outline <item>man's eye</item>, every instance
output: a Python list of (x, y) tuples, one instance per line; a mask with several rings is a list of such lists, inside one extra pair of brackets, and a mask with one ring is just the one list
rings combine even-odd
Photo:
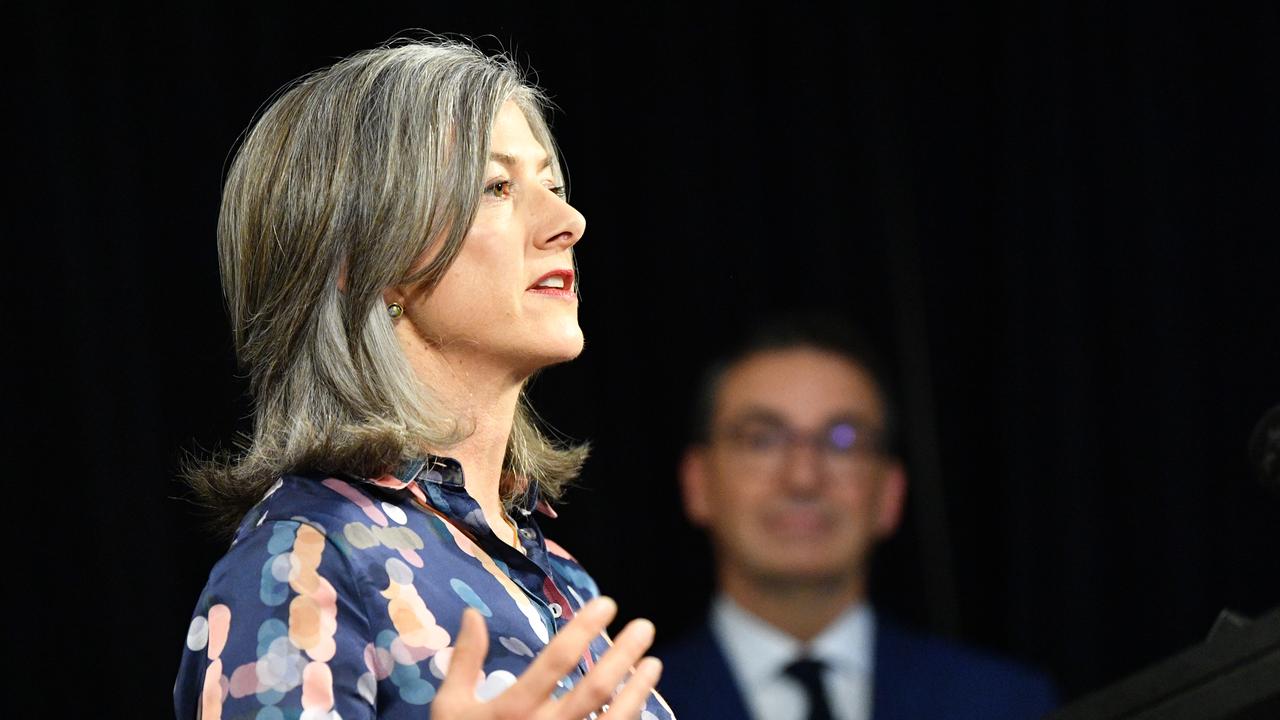
[(857, 444), (858, 435), (857, 430), (854, 426), (848, 423), (839, 423), (829, 428), (825, 434), (825, 444), (829, 451), (840, 454), (852, 452)]
[(486, 185), (484, 189), (484, 194), (489, 195), (497, 199), (505, 199), (511, 196), (512, 182), (508, 180), (497, 180)]
[(770, 450), (775, 449), (781, 446), (785, 443), (785, 433), (777, 430), (765, 429), (751, 430), (743, 432), (743, 439), (747, 447), (754, 450)]

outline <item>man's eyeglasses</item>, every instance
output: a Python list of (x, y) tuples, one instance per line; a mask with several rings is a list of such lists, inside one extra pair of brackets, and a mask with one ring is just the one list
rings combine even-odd
[(859, 461), (882, 453), (883, 434), (880, 430), (846, 421), (835, 422), (815, 432), (803, 432), (779, 422), (754, 420), (729, 425), (712, 439), (730, 447), (742, 462), (744, 470), (766, 472), (780, 469), (786, 460), (793, 457), (794, 451), (802, 447), (811, 448), (828, 471), (835, 475), (848, 475), (856, 471)]

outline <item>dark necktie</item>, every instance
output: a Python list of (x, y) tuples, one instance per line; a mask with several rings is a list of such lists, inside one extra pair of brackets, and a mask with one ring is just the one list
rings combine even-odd
[(784, 668), (784, 673), (798, 682), (803, 688), (807, 697), (809, 709), (807, 720), (833, 720), (832, 714), (825, 689), (822, 680), (822, 672), (825, 666), (823, 662), (808, 658), (802, 658), (793, 662)]

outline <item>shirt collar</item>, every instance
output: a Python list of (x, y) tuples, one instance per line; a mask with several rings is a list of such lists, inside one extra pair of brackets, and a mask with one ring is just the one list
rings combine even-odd
[(776, 676), (780, 669), (800, 654), (802, 645), (794, 638), (746, 611), (726, 595), (721, 594), (713, 601), (710, 622), (731, 664), (736, 670), (743, 687), (756, 687)]
[[(428, 454), (422, 457), (410, 459), (401, 464), (393, 476), (405, 485), (418, 481), (456, 488), (465, 488), (465, 476), (460, 463), (453, 458)], [(529, 482), (522, 496), (514, 504), (514, 509), (526, 517), (536, 510), (549, 517), (554, 518), (558, 515), (545, 501), (541, 500), (537, 482)]]
[(731, 663), (735, 666), (744, 685), (751, 687), (777, 676), (786, 665), (804, 655), (821, 660), (841, 674), (853, 674), (870, 671), (872, 664), (872, 649), (875, 621), (873, 610), (864, 602), (850, 606), (807, 646), (744, 609), (725, 594), (719, 594), (713, 602), (710, 621)]
[(822, 660), (839, 671), (849, 673), (870, 671), (873, 663), (873, 641), (875, 629), (875, 618), (873, 609), (864, 601), (849, 607), (810, 644), (810, 655)]

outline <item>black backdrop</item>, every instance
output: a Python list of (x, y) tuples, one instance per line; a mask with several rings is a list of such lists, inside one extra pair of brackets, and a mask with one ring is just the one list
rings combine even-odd
[(1253, 614), (1280, 603), (1280, 502), (1251, 483), (1244, 447), (1252, 423), (1280, 397), (1277, 192), (1280, 188), (1280, 12), (1273, 3), (1136, 6), (1098, 0), (1028, 3), (884, 3), (832, 9), (795, 1), (760, 10), (619, 3), (576, 10), (552, 4), (392, 2), (337, 6), (24, 7), (8, 28), (9, 207), (5, 220), (10, 458), (8, 603), (9, 702), (42, 698), (25, 716), (164, 717), (190, 610), (220, 546), (203, 533), (174, 476), (181, 454), (225, 446), (247, 412), (218, 290), (213, 240), (221, 174), (234, 143), (262, 101), (291, 78), (411, 28), (480, 35), (532, 65), (560, 108), (553, 122), (589, 229), (580, 248), (587, 350), (577, 362), (542, 373), (532, 388), (536, 406), (558, 430), (596, 445), (583, 480), (549, 531), (583, 560), (628, 616), (648, 615), (668, 637), (695, 620), (709, 589), (705, 542), (681, 520), (673, 476), (694, 372), (740, 319), (768, 309), (828, 306), (858, 318), (894, 359), (908, 414), (906, 451), (914, 482), (907, 526), (879, 557), (876, 592), (883, 606), (917, 623), (1043, 666), (1074, 696), (1200, 639), (1224, 605)]

